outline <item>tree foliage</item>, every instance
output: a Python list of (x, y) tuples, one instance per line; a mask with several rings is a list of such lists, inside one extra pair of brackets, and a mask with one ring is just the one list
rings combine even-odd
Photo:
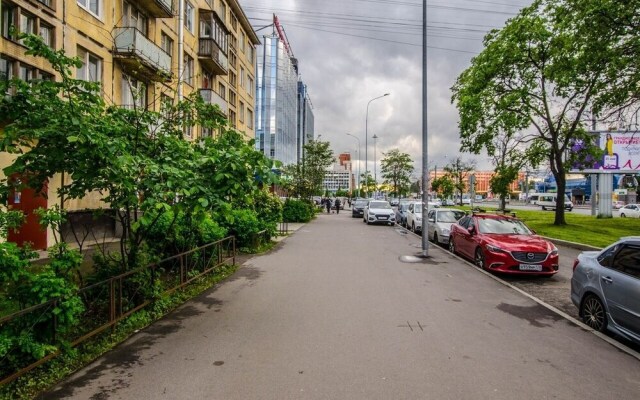
[[(594, 43), (588, 39), (593, 36), (587, 33), (598, 12), (594, 8), (597, 0), (537, 0), (508, 22), (504, 28), (490, 32), (484, 39), (484, 51), (472, 60), (472, 65), (459, 76), (453, 88), (453, 99), (460, 112), (461, 148), (477, 153), (481, 148), (490, 144), (495, 136), (502, 132), (509, 134), (520, 131), (529, 131), (536, 136), (524, 154), (533, 166), (542, 149), (557, 184), (558, 192), (565, 193), (566, 175), (572, 161), (566, 154), (575, 141), (590, 142), (584, 123), (590, 109), (600, 112), (604, 107), (616, 104), (625, 104), (624, 98), (629, 98), (629, 89), (637, 94), (637, 82), (626, 76), (620, 77), (619, 67), (629, 66), (612, 55), (625, 53), (621, 48), (633, 48), (621, 43), (620, 38), (625, 35), (623, 29), (616, 35), (606, 35), (607, 30), (601, 25), (597, 28), (599, 37)], [(554, 224), (565, 225), (563, 198), (559, 195)], [(618, 9), (632, 10), (631, 8), (617, 7), (607, 0), (606, 10)], [(590, 147), (585, 150), (596, 154), (596, 149)], [(637, 15), (637, 1), (634, 9)], [(634, 39), (627, 42), (638, 42)]]
[(321, 193), (326, 170), (334, 162), (335, 158), (329, 142), (316, 140), (310, 142), (304, 146), (304, 154), (301, 162), (283, 167), (283, 172), (284, 178), (282, 184), (288, 190), (290, 197), (299, 197), (310, 201), (313, 196)]
[(465, 192), (467, 187), (466, 183), (468, 179), (469, 173), (475, 169), (475, 165), (471, 162), (462, 161), (461, 157), (458, 157), (450, 163), (444, 167), (445, 175), (450, 178), (451, 182), (453, 182), (453, 188), (458, 194), (457, 198), (461, 201), (463, 192)]
[(393, 194), (399, 196), (407, 193), (410, 185), (410, 177), (414, 170), (413, 162), (409, 154), (400, 152), (400, 149), (393, 149), (384, 155), (386, 156), (381, 160), (381, 174), (384, 180), (384, 184), (391, 185)]

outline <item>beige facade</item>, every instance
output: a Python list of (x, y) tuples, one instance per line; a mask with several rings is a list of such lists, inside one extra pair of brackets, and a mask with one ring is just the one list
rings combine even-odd
[[(162, 100), (174, 100), (198, 91), (205, 100), (219, 105), (231, 125), (249, 139), (254, 138), (256, 46), (259, 40), (237, 0), (1, 0), (2, 31), (0, 39), (0, 78), (20, 77), (25, 80), (44, 78), (58, 79), (48, 62), (25, 55), (25, 47), (11, 35), (10, 27), (15, 26), (19, 31), (40, 34), (54, 49), (62, 49), (69, 55), (80, 57), (85, 64), (75, 72), (77, 78), (101, 82), (106, 103), (130, 107), (134, 105), (158, 111)], [(89, 195), (83, 200), (65, 203), (65, 208), (71, 211), (105, 206), (98, 202), (96, 196)], [(187, 139), (193, 139), (216, 134), (195, 126), (185, 132)], [(60, 178), (55, 176), (49, 184), (49, 205), (54, 205)], [(8, 154), (0, 152), (0, 170), (12, 160)]]

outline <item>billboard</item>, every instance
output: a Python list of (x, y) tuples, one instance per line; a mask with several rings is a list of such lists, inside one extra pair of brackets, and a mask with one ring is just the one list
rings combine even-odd
[[(613, 173), (617, 174), (626, 173), (636, 173), (640, 172), (640, 132), (614, 131), (605, 131), (601, 132), (594, 132), (594, 137), (595, 143), (604, 153), (600, 159), (591, 161), (582, 165), (574, 165), (571, 172), (592, 173)], [(571, 146), (571, 152), (578, 152), (585, 147), (582, 142), (578, 141)]]

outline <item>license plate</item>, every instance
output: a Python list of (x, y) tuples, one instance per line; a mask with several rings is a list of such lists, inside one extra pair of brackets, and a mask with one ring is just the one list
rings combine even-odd
[(519, 267), (520, 270), (525, 271), (542, 271), (542, 265), (521, 264), (520, 264)]
[(379, 216), (381, 217), (377, 217), (382, 220), (386, 220), (389, 218), (385, 216)]

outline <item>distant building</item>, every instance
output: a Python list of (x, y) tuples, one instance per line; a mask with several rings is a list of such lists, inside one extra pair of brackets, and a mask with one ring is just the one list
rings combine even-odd
[(339, 190), (351, 192), (353, 187), (352, 182), (353, 180), (350, 161), (347, 165), (334, 164), (325, 171), (325, 176), (323, 182), (323, 189), (332, 193), (334, 193)]
[(304, 153), (304, 146), (313, 140), (314, 140), (314, 115), (312, 109), (312, 105), (306, 84), (300, 80), (298, 83), (298, 98), (297, 109), (298, 113), (297, 128), (297, 161), (299, 162), (303, 159)]

